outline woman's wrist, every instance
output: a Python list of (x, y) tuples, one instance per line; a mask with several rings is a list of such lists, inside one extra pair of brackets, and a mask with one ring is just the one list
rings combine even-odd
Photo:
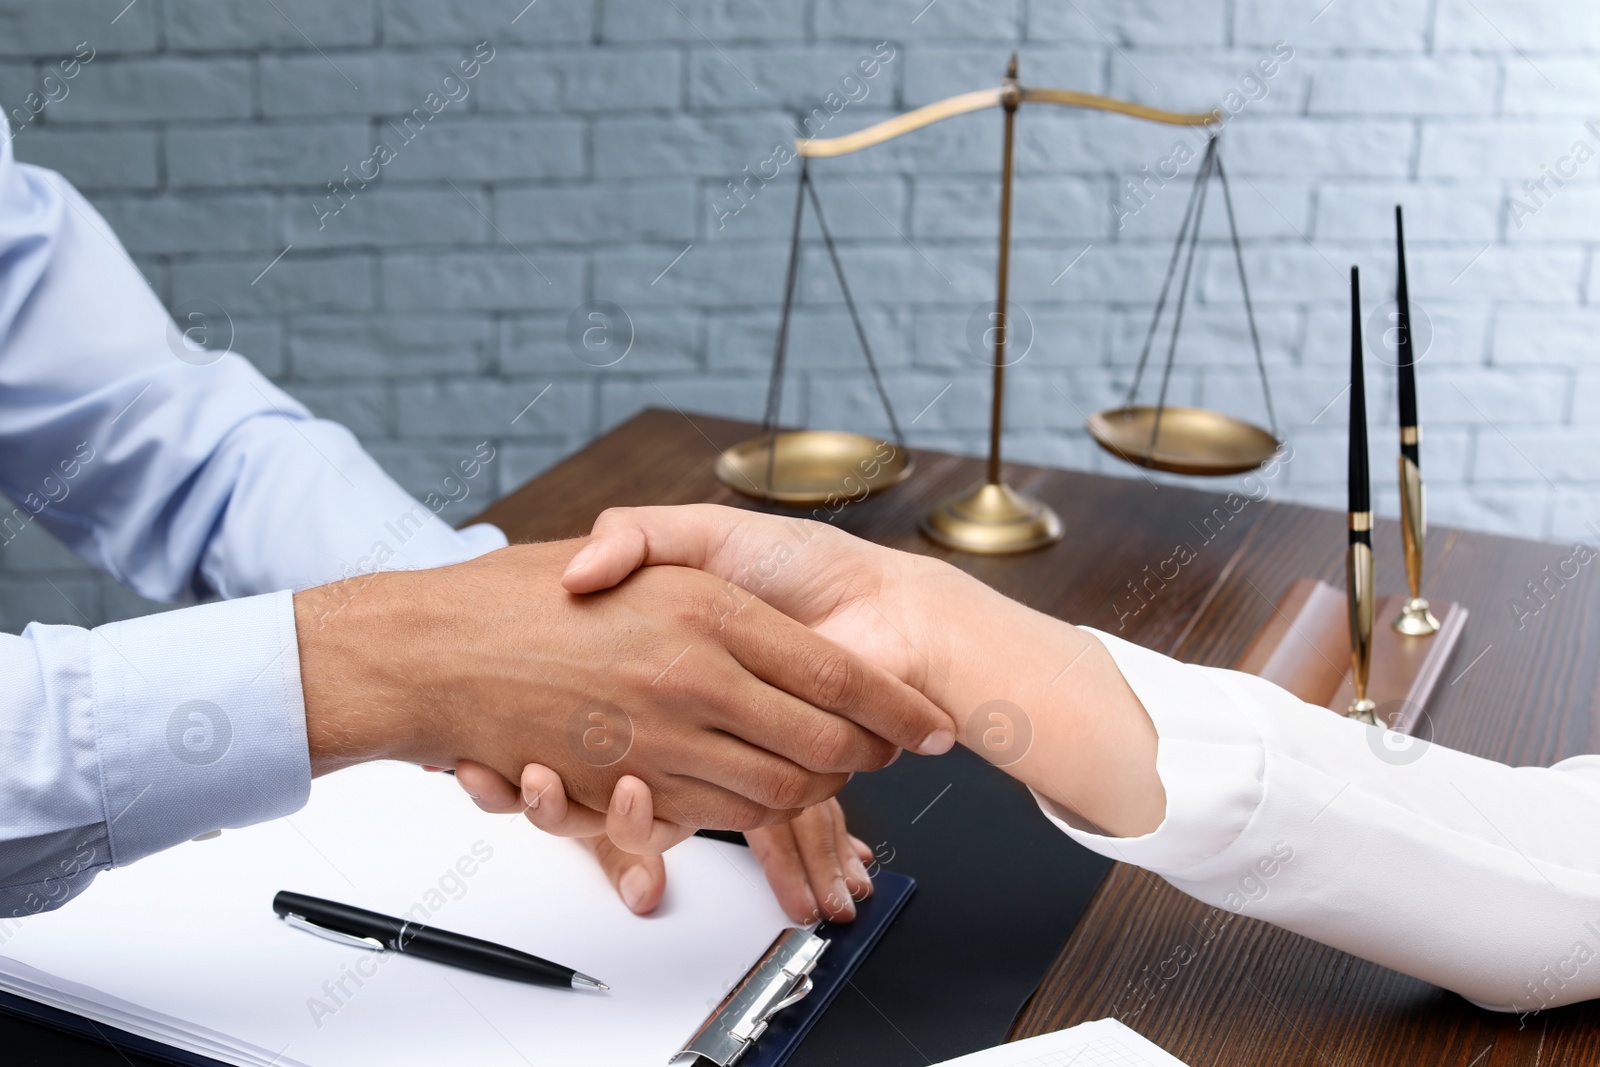
[(955, 567), (932, 558), (916, 557), (921, 565), (913, 579), (903, 584), (911, 603), (910, 616), (919, 620), (924, 632), (927, 663), (926, 692), (965, 728), (975, 708), (996, 698), (1032, 703), (1051, 679), (1040, 656), (1057, 652), (1051, 645), (1071, 646), (1079, 640), (1074, 627), (1026, 608)]
[(1158, 737), (1148, 715), (1107, 650), (1092, 634), (1022, 605), (947, 564), (932, 562), (913, 586), (914, 610), (926, 621), (929, 665), (926, 693), (957, 720), (959, 741), (1040, 793), (1116, 836), (1134, 836), (1154, 830), (1165, 814), (1165, 794), (1155, 767)]

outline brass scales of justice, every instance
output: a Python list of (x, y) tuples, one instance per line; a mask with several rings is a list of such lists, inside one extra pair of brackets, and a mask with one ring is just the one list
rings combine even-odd
[[(724, 451), (716, 465), (717, 478), (737, 492), (787, 506), (810, 506), (845, 497), (853, 499), (894, 486), (911, 474), (912, 460), (882, 381), (809, 172), (810, 160), (840, 156), (879, 145), (948, 118), (997, 107), (1003, 111), (997, 292), (993, 315), (993, 382), (987, 475), (981, 484), (941, 502), (922, 522), (922, 533), (948, 548), (982, 554), (1018, 553), (1049, 545), (1062, 537), (1061, 521), (1051, 508), (1014, 490), (1002, 480), (1001, 451), (1009, 326), (1007, 316), (1016, 112), (1024, 102), (1110, 112), (1166, 125), (1207, 126), (1220, 122), (1220, 112), (1179, 113), (1074, 90), (1023, 86), (1017, 80), (1017, 57), (1013, 53), (1002, 86), (957, 95), (841, 137), (795, 141), (801, 165), (783, 306), (761, 434)], [(1126, 404), (1090, 416), (1087, 429), (1101, 447), (1122, 460), (1152, 469), (1190, 475), (1227, 475), (1255, 469), (1272, 457), (1280, 446), (1227, 183), (1214, 133), (1208, 142)], [(1166, 406), (1165, 399), (1211, 175), (1221, 177), (1239, 275), (1272, 432), (1205, 408)], [(778, 425), (797, 277), (804, 207), (810, 200), (830, 261), (894, 438), (893, 445), (866, 434), (814, 429), (781, 431)], [(1153, 407), (1134, 403), (1185, 242), (1188, 246), (1159, 400)]]

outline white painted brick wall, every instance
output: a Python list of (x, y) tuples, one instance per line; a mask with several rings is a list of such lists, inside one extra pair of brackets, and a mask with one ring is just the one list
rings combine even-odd
[[(1575, 538), (1600, 519), (1600, 276), (1600, 121), (1600, 20), (1600, 7), (1577, 0), (1022, 0), (542, 0), (525, 8), (498, 0), (138, 0), (0, 1), (0, 103), (9, 111), (82, 40), (97, 56), (14, 142), (20, 158), (62, 170), (101, 208), (164, 301), (212, 298), (234, 318), (236, 348), (319, 412), (346, 422), (410, 489), (426, 492), (483, 436), (500, 450), (490, 478), (450, 514), (458, 519), (648, 404), (759, 418), (781, 293), (797, 166), (766, 164), (809, 118), (831, 136), (998, 78), (1014, 47), (1025, 79), (1185, 109), (1248, 97), (1223, 140), (1275, 399), (1297, 457), (1274, 487), (1283, 497), (1337, 508), (1343, 495), (1347, 265), (1360, 263), (1370, 310), (1392, 290), (1391, 205), (1407, 209), (1413, 296), (1435, 331), (1420, 377), (1434, 520), (1535, 537)], [(1109, 203), (1122, 184), (1169, 157), (1184, 132), (1108, 116), (1028, 108), (1020, 116), (1013, 293), (1034, 321), (1035, 347), (1012, 374), (1008, 456), (1132, 476), (1084, 436), (1081, 412), (1117, 402), (1127, 387), (1195, 167), (1119, 222)], [(988, 376), (965, 342), (968, 314), (992, 296), (999, 120), (992, 114), (959, 118), (872, 152), (817, 164), (817, 183), (892, 397), (917, 444), (982, 451)], [(798, 422), (882, 430), (884, 422), (814, 225), (808, 224), (785, 414)], [(1202, 249), (1170, 396), (1260, 419), (1263, 414), (1229, 248), (1213, 239)], [(0, 551), (0, 625), (83, 621), (50, 581), (93, 621), (149, 610), (31, 530)], [(497, 50), (479, 76), (336, 215), (318, 221), (331, 190), (483, 39)], [(616, 366), (592, 367), (568, 348), (568, 316), (597, 299), (620, 304), (632, 319), (633, 349)], [(1393, 513), (1394, 372), (1375, 357), (1368, 370), (1380, 508)], [(1267, 79), (1254, 70), (1280, 40), (1295, 50)], [(895, 51), (866, 78), (857, 65), (882, 41)], [(1207, 235), (1221, 238), (1222, 206), (1213, 189)]]

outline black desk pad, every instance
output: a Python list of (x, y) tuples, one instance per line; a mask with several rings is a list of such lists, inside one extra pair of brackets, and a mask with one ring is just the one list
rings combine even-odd
[[(790, 1067), (919, 1067), (999, 1043), (1067, 939), (1110, 862), (1076, 845), (1047, 822), (1025, 789), (962, 748), (938, 759), (906, 755), (885, 771), (856, 777), (841, 796), (854, 833), (874, 848), (884, 868), (916, 877), (919, 890), (789, 1061)], [(0, 1012), (0, 1060), (10, 1067), (161, 1067), (160, 1062)]]
[(854, 833), (876, 850), (886, 869), (904, 871), (918, 880), (916, 894), (789, 1062), (789, 1067), (921, 1067), (998, 1044), (1061, 950), (1111, 862), (1079, 846), (1045, 819), (1028, 790), (963, 748), (937, 759), (904, 755), (886, 771), (855, 777), (840, 796)]

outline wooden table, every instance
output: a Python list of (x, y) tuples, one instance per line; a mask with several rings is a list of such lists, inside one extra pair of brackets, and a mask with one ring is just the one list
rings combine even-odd
[[(1248, 918), (1223, 916), (1137, 868), (1115, 864), (1013, 1031), (1018, 1038), (1105, 1016), (1118, 1016), (1191, 1065), (1375, 1064), (1493, 1067), (1600, 1063), (1600, 1002), (1518, 1018), (1480, 1011), (1453, 994)], [(1052, 504), (1064, 521), (1067, 538), (1050, 549), (1014, 558), (976, 557), (947, 552), (917, 534), (917, 522), (935, 500), (979, 480), (983, 465), (974, 459), (923, 451), (912, 479), (892, 492), (843, 508), (835, 524), (878, 543), (944, 558), (1009, 595), (1059, 617), (1099, 628), (1193, 663), (1231, 666), (1292, 580), (1307, 575), (1342, 584), (1345, 515), (1275, 502), (1285, 471), (1231, 496), (1238, 480), (1179, 490), (1145, 481), (1019, 466), (1007, 467), (1009, 483)], [(1600, 706), (1600, 576), (1586, 567), (1520, 627), (1510, 605), (1528, 581), (1569, 554), (1563, 547), (1462, 531), (1434, 530), (1424, 595), (1459, 601), (1473, 612), (1465, 637), (1420, 733), (1455, 748), (1512, 763), (1544, 765), (1595, 749), (1590, 737)], [(481, 518), (499, 524), (515, 541), (581, 536), (606, 506), (703, 502), (751, 505), (715, 481), (710, 470), (717, 451), (753, 434), (749, 424), (655, 409), (639, 415), (488, 509)], [(1375, 535), (1380, 592), (1404, 587), (1398, 527), (1381, 521)], [(1146, 583), (1150, 574), (1171, 575), (1179, 543), (1194, 553), (1173, 578)], [(1448, 888), (1440, 887), (1439, 908), (1449, 909)], [(1134, 598), (1132, 582), (1151, 592)]]

